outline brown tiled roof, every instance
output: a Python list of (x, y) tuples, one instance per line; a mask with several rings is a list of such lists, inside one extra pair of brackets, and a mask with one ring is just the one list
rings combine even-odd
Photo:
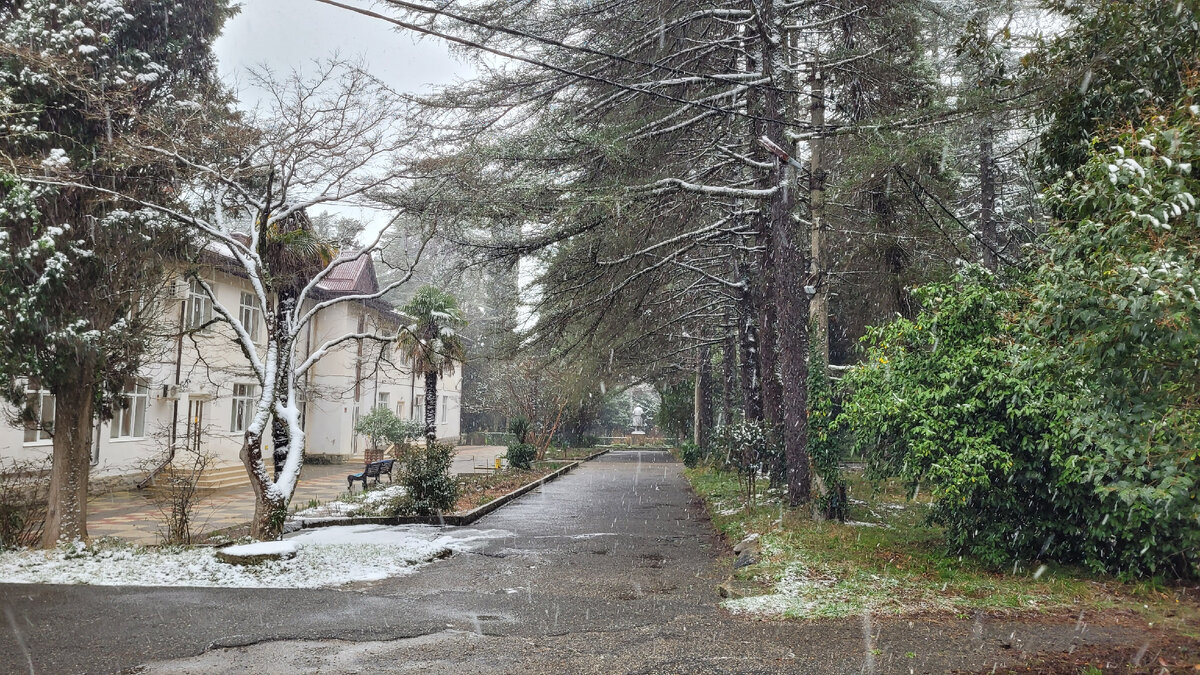
[(341, 256), (347, 259), (337, 264), (329, 274), (318, 285), (320, 289), (336, 293), (372, 294), (380, 290), (371, 257), (366, 255), (355, 258), (356, 252), (352, 252)]

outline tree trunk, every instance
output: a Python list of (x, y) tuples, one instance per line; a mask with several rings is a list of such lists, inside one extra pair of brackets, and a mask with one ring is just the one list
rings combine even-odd
[[(793, 507), (810, 500), (811, 474), (808, 452), (807, 385), (809, 334), (809, 298), (805, 291), (805, 271), (808, 267), (792, 215), (796, 186), (794, 171), (790, 164), (776, 160), (771, 182), (778, 188), (770, 200), (770, 239), (766, 242), (773, 259), (772, 297), (775, 305), (781, 392), (782, 434), (784, 443), (788, 501)], [(769, 88), (763, 91), (764, 109), (770, 120), (765, 123), (764, 135), (781, 147), (786, 146), (782, 121), (788, 116), (787, 104), (781, 91)], [(761, 61), (764, 78), (783, 78), (786, 74), (774, 72), (777, 66), (787, 62), (779, 52), (787, 43), (777, 35), (775, 40), (762, 39), (763, 56)], [(763, 24), (767, 27), (776, 25), (775, 6), (771, 3), (763, 3)], [(765, 382), (774, 377), (774, 373), (764, 373)]]
[[(765, 260), (762, 275), (769, 280), (756, 299), (759, 322), (759, 371), (761, 379), (763, 417), (771, 426), (777, 426), (781, 423), (782, 401), (783, 391), (779, 376), (778, 353), (779, 355), (777, 308), (776, 262), (773, 255), (769, 261)], [(771, 249), (769, 242), (765, 248)]]
[(430, 371), (425, 374), (425, 434), (428, 447), (431, 447), (437, 440), (436, 436), (437, 432), (436, 423), (437, 385), (438, 373)]
[(980, 129), (980, 195), (981, 199), (980, 218), (980, 235), (983, 266), (994, 273), (997, 269), (999, 244), (995, 215), (996, 178), (993, 151), (994, 130), (990, 122), (985, 122)]
[(255, 511), (250, 533), (252, 539), (263, 541), (279, 539), (282, 533), (283, 524), (286, 514), (287, 500), (277, 489), (267, 473), (262, 457), (262, 434), (247, 431), (245, 437), (240, 457), (249, 474), (255, 497)]
[(761, 395), (761, 380), (758, 370), (759, 365), (758, 354), (757, 329), (754, 316), (753, 302), (749, 290), (742, 289), (738, 306), (738, 340), (741, 351), (739, 368), (745, 421), (761, 421), (763, 417), (763, 407)]
[[(823, 232), (825, 225), (825, 189), (827, 174), (823, 161), (825, 139), (819, 136), (809, 141), (810, 157), (809, 199), (811, 224), (810, 276), (815, 292), (811, 300), (810, 310), (814, 318), (814, 334), (811, 338), (816, 341), (816, 353), (821, 362), (812, 366), (825, 369), (829, 362), (829, 333), (827, 263), (824, 249)], [(825, 107), (824, 80), (816, 65), (812, 63), (810, 77), (811, 93), (810, 114), (813, 127), (819, 130), (825, 123)]]
[(705, 344), (699, 348), (694, 400), (694, 443), (701, 447), (708, 447), (712, 426), (712, 388), (710, 348)]
[[(729, 425), (733, 420), (734, 398), (734, 390), (737, 377), (736, 352), (736, 333), (727, 329), (727, 333), (722, 344), (722, 412), (716, 424), (720, 425)], [(730, 320), (728, 314), (725, 322), (727, 326)]]
[[(280, 364), (276, 371), (275, 402), (278, 407), (287, 407), (289, 393), (289, 380), (292, 368), (292, 363), (288, 346), (288, 337), (291, 333), (290, 314), (295, 305), (295, 300), (300, 290), (289, 288), (279, 290), (279, 297), (275, 314), (275, 330), (271, 331), (276, 341)], [(275, 480), (279, 481), (290, 445), (290, 430), (286, 421), (273, 416), (272, 421), (272, 455)]]
[(47, 515), (41, 541), (41, 548), (54, 549), (59, 542), (88, 541), (87, 526), (87, 496), (91, 457), (94, 383), (90, 381), (91, 364), (83, 363), (79, 365), (81, 377), (77, 383), (55, 392), (55, 417), (53, 425), (53, 451)]

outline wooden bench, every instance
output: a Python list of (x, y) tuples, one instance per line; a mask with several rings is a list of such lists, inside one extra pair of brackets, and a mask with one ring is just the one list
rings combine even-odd
[(364, 471), (356, 474), (347, 475), (348, 489), (352, 490), (354, 483), (358, 481), (362, 482), (364, 491), (367, 489), (367, 478), (373, 478), (375, 483), (378, 484), (381, 475), (386, 474), (389, 478), (389, 484), (392, 480), (392, 471), (395, 460), (391, 459), (387, 459), (366, 464)]

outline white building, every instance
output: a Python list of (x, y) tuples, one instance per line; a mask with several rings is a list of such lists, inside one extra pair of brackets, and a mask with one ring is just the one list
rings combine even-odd
[[(109, 422), (97, 425), (93, 445), (93, 480), (99, 485), (120, 486), (134, 484), (166, 456), (169, 446), (200, 448), (217, 460), (213, 472), (237, 476), (236, 472), (220, 469), (241, 464), (238, 456), (258, 386), (228, 324), (215, 323), (203, 330), (186, 334), (188, 330), (204, 325), (213, 318), (212, 302), (197, 283), (181, 276), (168, 285), (162, 301), (164, 327), (180, 336), (163, 341), (137, 380), (128, 384), (127, 405)], [(413, 373), (393, 346), (371, 341), (345, 341), (309, 370), (303, 388), (303, 420), (306, 436), (306, 457), (335, 461), (354, 461), (363, 454), (366, 439), (352, 432), (358, 417), (376, 406), (385, 406), (403, 419), (424, 420), (424, 377)], [(377, 299), (333, 304), (316, 315), (298, 351), (301, 360), (310, 348), (338, 336), (374, 328), (393, 333), (402, 318), (387, 302)], [(265, 324), (247, 280), (237, 274), (238, 268), (212, 256), (198, 272), (213, 288), (221, 305), (238, 314), (265, 351)], [(366, 256), (339, 264), (321, 284), (315, 302), (338, 295), (375, 293), (379, 287), (371, 259)], [(43, 458), (51, 452), (51, 436), (37, 424), (18, 427), (0, 423), (0, 457), (22, 460)], [(460, 432), (461, 368), (438, 381), (438, 439), (456, 443)], [(35, 410), (51, 429), (55, 410), (54, 396), (26, 385)], [(271, 448), (265, 447), (263, 454), (269, 468)]]

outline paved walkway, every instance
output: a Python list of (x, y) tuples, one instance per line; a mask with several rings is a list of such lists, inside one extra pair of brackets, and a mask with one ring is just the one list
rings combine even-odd
[[(148, 490), (135, 492), (117, 492), (94, 497), (89, 502), (88, 531), (93, 538), (110, 536), (141, 544), (152, 544), (160, 541), (160, 532), (165, 528), (165, 518)], [(194, 519), (198, 532), (209, 532), (246, 523), (253, 519), (254, 499), (250, 484), (216, 491), (204, 496), (196, 508)], [(305, 465), (292, 504), (293, 509), (304, 509), (314, 500), (324, 503), (337, 499), (347, 491), (346, 475), (360, 470), (360, 464), (349, 463), (338, 465)], [(492, 465), (495, 459), (507, 450), (501, 446), (460, 446), (455, 452), (452, 473), (472, 473), (477, 465)]]
[(1076, 644), (1119, 642), (1136, 648), (1154, 638), (1135, 626), (1091, 625), (1079, 632), (1075, 616), (1026, 623), (981, 614), (961, 619), (943, 616), (897, 620), (865, 615), (830, 621), (757, 621), (732, 616), (720, 609), (715, 587), (729, 571), (732, 559), (689, 492), (678, 464), (663, 452), (613, 451), (484, 517), (471, 528), (486, 541), (478, 549), (424, 566), (416, 574), (332, 590), (0, 585), (0, 639), (0, 672), (112, 672), (144, 665), (147, 673), (257, 672), (391, 673), (944, 673), (956, 668), (982, 673), (1018, 659), (1021, 651), (1064, 650)]

